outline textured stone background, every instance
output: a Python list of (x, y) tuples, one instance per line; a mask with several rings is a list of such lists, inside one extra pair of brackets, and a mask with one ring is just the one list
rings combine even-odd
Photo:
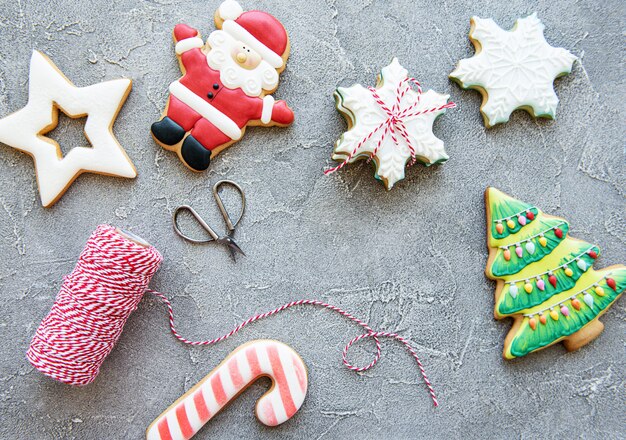
[[(79, 87), (122, 76), (132, 78), (135, 86), (115, 125), (115, 132), (140, 172), (136, 181), (83, 174), (51, 210), (40, 207), (31, 158), (0, 145), (0, 437), (32, 439), (141, 438), (148, 423), (238, 345), (253, 338), (277, 338), (295, 347), (309, 366), (310, 392), (300, 413), (284, 426), (267, 430), (252, 415), (253, 405), (268, 383), (255, 385), (207, 426), (197, 438), (447, 438), (461, 435), (478, 438), (624, 437), (625, 313), (623, 299), (604, 315), (605, 334), (581, 351), (568, 354), (561, 345), (512, 362), (502, 361), (501, 350), (510, 322), (495, 322), (492, 316), (494, 284), (482, 275), (486, 259), (483, 190), (491, 184), (570, 221), (573, 235), (601, 246), (598, 267), (625, 261), (624, 65), (623, 32), (626, 23), (624, 2), (482, 1), (242, 1), (276, 14), (290, 31), (293, 51), (276, 96), (287, 100), (296, 111), (297, 121), (290, 129), (249, 129), (243, 141), (218, 157), (207, 174), (193, 174), (151, 140), (148, 129), (165, 105), (167, 85), (179, 76), (170, 34), (175, 23), (186, 22), (208, 35), (217, 1), (3, 1), (0, 8), (0, 115), (16, 110), (27, 102), (28, 63), (32, 49), (43, 50)], [(183, 333), (193, 338), (215, 337), (250, 315), (305, 296), (327, 300), (368, 319), (377, 329), (398, 330), (416, 345), (441, 399), (441, 409), (434, 410), (413, 361), (396, 343), (384, 343), (384, 359), (376, 368), (360, 376), (344, 369), (340, 361), (341, 348), (359, 329), (331, 312), (303, 307), (261, 323), (212, 348), (190, 348), (176, 341), (168, 332), (165, 307), (147, 297), (129, 321), (118, 346), (106, 361), (95, 384), (77, 389), (49, 380), (28, 365), (24, 355), (32, 334), (53, 303), (63, 275), (70, 272), (91, 230), (104, 221), (129, 229), (153, 242), (166, 259), (152, 286), (170, 294)], [(416, 165), (390, 194), (373, 177), (369, 165), (357, 165), (330, 177), (322, 176), (334, 141), (346, 126), (334, 108), (331, 95), (336, 85), (373, 84), (375, 74), (395, 55), (426, 87), (450, 94), (460, 106), (437, 121), (434, 132), (445, 141), (450, 161), (428, 170)], [(533, 121), (525, 112), (516, 112), (508, 124), (486, 131), (479, 113), (480, 94), (461, 90), (446, 78), (457, 61), (474, 53), (467, 37), (470, 15), (494, 18), (503, 28), (535, 10), (545, 23), (548, 42), (568, 49), (579, 57), (572, 74), (556, 82), (560, 103), (556, 121)], [(192, 246), (173, 235), (169, 215), (178, 204), (191, 203), (213, 223), (220, 224), (209, 187), (220, 178), (234, 179), (245, 187), (250, 202), (237, 239), (248, 256), (233, 264), (224, 250), (215, 246)], [(64, 118), (52, 137), (67, 145), (85, 145), (81, 122)], [(367, 343), (353, 352), (353, 359), (369, 363)]]

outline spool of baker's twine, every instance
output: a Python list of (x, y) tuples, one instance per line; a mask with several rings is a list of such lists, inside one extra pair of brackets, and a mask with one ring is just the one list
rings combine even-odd
[[(160, 298), (168, 308), (171, 331), (179, 341), (192, 345), (213, 345), (228, 338), (255, 321), (272, 316), (292, 307), (304, 305), (314, 305), (334, 311), (354, 322), (364, 329), (365, 333), (356, 336), (345, 346), (342, 357), (344, 365), (354, 371), (361, 372), (372, 368), (381, 357), (380, 337), (394, 339), (402, 343), (415, 360), (435, 406), (439, 406), (433, 388), (413, 347), (406, 339), (396, 333), (375, 331), (364, 321), (337, 307), (318, 300), (302, 299), (285, 304), (271, 311), (250, 317), (226, 334), (214, 339), (203, 341), (190, 341), (176, 331), (172, 307), (165, 294), (147, 289), (151, 279), (158, 269), (163, 259), (158, 251), (140, 238), (107, 225), (99, 225), (86, 244), (73, 271), (65, 277), (53, 306), (38, 328), (27, 352), (27, 358), (33, 366), (43, 373), (59, 381), (73, 385), (85, 385), (94, 381), (102, 364), (119, 338), (128, 317), (137, 307), (145, 292), (149, 292)], [(371, 363), (362, 367), (355, 366), (347, 360), (349, 348), (359, 340), (372, 338), (376, 346), (376, 353)]]

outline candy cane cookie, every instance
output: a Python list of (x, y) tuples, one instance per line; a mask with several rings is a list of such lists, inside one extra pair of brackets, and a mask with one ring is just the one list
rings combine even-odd
[(211, 372), (175, 402), (148, 427), (146, 435), (148, 440), (174, 440), (189, 439), (194, 435), (225, 406), (259, 378), (263, 376), (269, 377), (273, 381), (272, 388), (257, 401), (255, 412), (259, 421), (268, 426), (276, 426), (290, 419), (301, 407), (307, 392), (308, 380), (306, 367), (299, 354), (285, 344), (274, 340), (255, 340), (240, 346), (231, 353)]

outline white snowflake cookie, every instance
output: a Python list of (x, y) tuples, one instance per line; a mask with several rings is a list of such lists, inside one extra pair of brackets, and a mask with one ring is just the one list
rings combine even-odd
[(518, 19), (511, 31), (502, 30), (492, 19), (472, 17), (469, 37), (476, 49), (476, 53), (473, 57), (459, 61), (457, 68), (450, 74), (450, 78), (456, 81), (464, 88), (477, 89), (483, 96), (481, 111), (487, 128), (508, 121), (511, 113), (517, 109), (524, 109), (536, 117), (554, 118), (558, 102), (553, 83), (556, 78), (570, 73), (576, 57), (567, 50), (550, 46), (543, 36), (544, 26), (535, 13), (525, 18)]
[(449, 95), (440, 94), (431, 90), (423, 93), (419, 84), (415, 79), (408, 77), (408, 71), (394, 58), (390, 65), (383, 68), (379, 76), (376, 88), (356, 84), (348, 88), (339, 87), (334, 94), (337, 108), (347, 121), (349, 129), (337, 141), (331, 158), (342, 163), (336, 167), (325, 171), (327, 175), (342, 168), (347, 164), (363, 159), (372, 160), (375, 165), (375, 177), (383, 182), (388, 190), (405, 177), (405, 167), (417, 161), (427, 166), (447, 161), (448, 157), (444, 149), (444, 143), (433, 134), (432, 127), (435, 120), (448, 109), (456, 105), (452, 102), (448, 102)]

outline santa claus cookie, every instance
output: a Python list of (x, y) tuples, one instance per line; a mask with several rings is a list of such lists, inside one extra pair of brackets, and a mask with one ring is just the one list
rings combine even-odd
[(152, 125), (151, 132), (157, 143), (166, 149), (177, 152), (184, 164), (194, 171), (206, 170), (212, 158), (243, 136), (246, 126), (254, 125), (271, 126), (287, 126), (293, 122), (294, 114), (284, 101), (276, 101), (270, 94), (278, 87), (279, 73), (283, 71), (290, 51), (289, 38), (283, 26), (275, 17), (260, 11), (244, 11), (235, 0), (225, 0), (217, 10), (214, 18), (218, 30), (211, 33), (205, 45), (198, 31), (184, 24), (176, 25), (173, 33), (176, 51), (183, 77), (169, 85), (170, 95), (162, 119)]

